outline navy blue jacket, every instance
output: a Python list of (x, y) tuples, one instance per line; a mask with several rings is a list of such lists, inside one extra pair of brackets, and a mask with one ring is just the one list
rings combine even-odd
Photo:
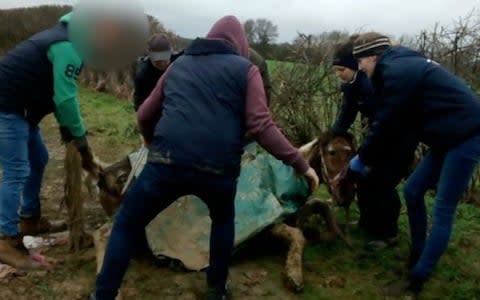
[(372, 80), (378, 98), (381, 102), (369, 131), (359, 152), (361, 160), (368, 165), (382, 152), (382, 148), (403, 139), (406, 135), (415, 135), (422, 142), (434, 149), (447, 150), (472, 136), (480, 134), (480, 102), (478, 96), (469, 88), (465, 82), (438, 64), (426, 58), (418, 52), (399, 46), (388, 49), (379, 57)]
[(55, 106), (53, 99), (54, 89), (53, 74), (52, 65), (47, 56), (47, 52), (51, 45), (57, 42), (68, 40), (68, 31), (66, 23), (59, 23), (58, 25), (34, 35), (28, 39), (22, 42), (4, 56), (0, 62), (0, 110), (16, 112), (24, 116), (31, 124), (38, 124), (45, 115), (54, 112)]
[(163, 90), (164, 95), (162, 115), (156, 126), (153, 140), (149, 148), (149, 161), (154, 162), (170, 163), (187, 166), (218, 174), (229, 174), (233, 176), (238, 176), (240, 169), (240, 161), (243, 150), (243, 139), (246, 131), (245, 124), (245, 105), (248, 70), (251, 64), (247, 59), (237, 54), (236, 50), (226, 42), (221, 40), (196, 39), (170, 67), (166, 74)]
[(364, 72), (358, 71), (356, 75), (355, 80), (351, 83), (346, 83), (342, 84), (341, 89), (343, 96), (341, 109), (338, 117), (332, 128), (333, 133), (340, 134), (347, 132), (355, 120), (358, 112), (360, 112), (362, 116), (368, 119), (369, 125), (373, 119), (374, 114), (377, 107), (374, 96), (374, 92), (372, 84)]

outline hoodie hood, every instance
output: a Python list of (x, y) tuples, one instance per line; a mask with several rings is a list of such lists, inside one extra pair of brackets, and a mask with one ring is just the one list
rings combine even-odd
[(221, 39), (229, 42), (240, 55), (248, 59), (249, 56), (248, 43), (247, 37), (243, 26), (237, 18), (233, 16), (225, 16), (217, 21), (213, 26), (207, 36), (208, 39)]

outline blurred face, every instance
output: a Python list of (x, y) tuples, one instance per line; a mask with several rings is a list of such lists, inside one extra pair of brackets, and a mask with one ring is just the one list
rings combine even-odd
[(140, 54), (142, 49), (137, 44), (136, 38), (131, 37), (136, 35), (124, 24), (116, 20), (106, 18), (89, 23), (90, 27), (86, 29), (86, 33), (80, 43), (81, 55), (86, 63), (95, 68), (107, 70), (115, 70), (120, 69), (126, 66)]
[(93, 37), (93, 46), (98, 52), (103, 53), (108, 51), (112, 53), (112, 45), (118, 44), (123, 38), (122, 34), (123, 34), (121, 26), (117, 22), (106, 19), (96, 21), (95, 29)]
[(370, 79), (372, 77), (374, 73), (377, 60), (377, 57), (379, 56), (374, 55), (376, 56), (371, 56), (360, 58), (358, 59), (359, 69), (359, 70), (363, 71)]
[(156, 68), (161, 71), (165, 71), (167, 68), (170, 62), (169, 60), (161, 60), (159, 61), (151, 61), (153, 66)]
[(354, 76), (356, 71), (346, 67), (342, 66), (334, 66), (335, 75), (343, 82), (349, 82), (353, 80)]
[(111, 71), (120, 69), (127, 66), (142, 54), (143, 46), (148, 37), (148, 20), (141, 2), (137, 0), (78, 0), (73, 13), (68, 27), (70, 40), (86, 64), (96, 69), (101, 69), (105, 71)]

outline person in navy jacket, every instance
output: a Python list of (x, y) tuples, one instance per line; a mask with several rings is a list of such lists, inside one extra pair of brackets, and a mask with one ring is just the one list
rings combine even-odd
[[(372, 251), (385, 249), (398, 243), (398, 220), (400, 212), (401, 202), (396, 187), (400, 181), (406, 174), (413, 158), (414, 142), (406, 139), (401, 148), (397, 146), (387, 149), (372, 162), (372, 170), (365, 178), (361, 178), (357, 185), (357, 194), (360, 217), (359, 226), (367, 232), (372, 240), (366, 244), (366, 248)], [(364, 72), (358, 70), (358, 63), (352, 52), (354, 42), (358, 35), (352, 35), (348, 40), (339, 44), (335, 50), (333, 60), (333, 69), (342, 82), (341, 89), (343, 97), (342, 104), (338, 117), (331, 129), (333, 135), (343, 135), (347, 133), (359, 112), (370, 128), (378, 105), (373, 87), (370, 80)], [(397, 156), (397, 160), (388, 164), (384, 163), (392, 156)]]
[[(410, 271), (406, 280), (395, 283), (386, 289), (387, 294), (392, 295), (407, 292), (421, 292), (424, 282), (428, 279), (441, 256), (446, 250), (453, 225), (456, 208), (471, 179), (480, 156), (480, 102), (478, 96), (469, 88), (465, 82), (434, 61), (411, 49), (400, 46), (392, 46), (388, 37), (377, 33), (366, 33), (356, 39), (353, 53), (359, 62), (359, 66), (371, 79), (377, 94), (382, 102), (357, 156), (352, 159), (349, 168), (352, 173), (367, 174), (371, 164), (387, 145), (394, 145), (405, 135), (412, 134), (429, 147), (429, 151), (408, 179), (404, 191), (408, 212), (412, 247), (409, 262)], [(427, 238), (427, 215), (424, 197), (426, 191), (436, 185), (436, 195), (433, 209), (431, 233)], [(396, 157), (391, 157), (390, 162), (396, 161)]]
[(206, 299), (213, 300), (225, 299), (229, 293), (227, 285), (228, 273), (234, 243), (235, 225), (235, 207), (234, 203), (246, 132), (248, 131), (265, 150), (292, 167), (309, 181), (313, 191), (318, 185), (318, 176), (301, 154), (283, 135), (273, 121), (268, 106), (260, 70), (248, 60), (248, 41), (243, 26), (235, 16), (225, 16), (215, 23), (205, 38), (196, 38), (178, 59), (169, 66), (150, 95), (138, 110), (139, 127), (149, 151), (147, 163), (141, 173), (127, 193), (113, 225), (101, 271), (97, 277), (95, 290), (90, 296), (91, 300), (112, 300), (116, 298), (132, 254), (147, 225), (153, 218), (183, 195), (195, 195), (202, 199), (209, 208), (211, 224), (209, 267), (206, 273), (208, 290)]

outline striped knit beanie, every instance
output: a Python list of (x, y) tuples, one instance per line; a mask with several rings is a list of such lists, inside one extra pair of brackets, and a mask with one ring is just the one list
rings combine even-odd
[(359, 58), (377, 55), (380, 55), (385, 50), (392, 46), (390, 39), (386, 36), (378, 33), (372, 32), (360, 35), (354, 42), (353, 54), (355, 58)]

